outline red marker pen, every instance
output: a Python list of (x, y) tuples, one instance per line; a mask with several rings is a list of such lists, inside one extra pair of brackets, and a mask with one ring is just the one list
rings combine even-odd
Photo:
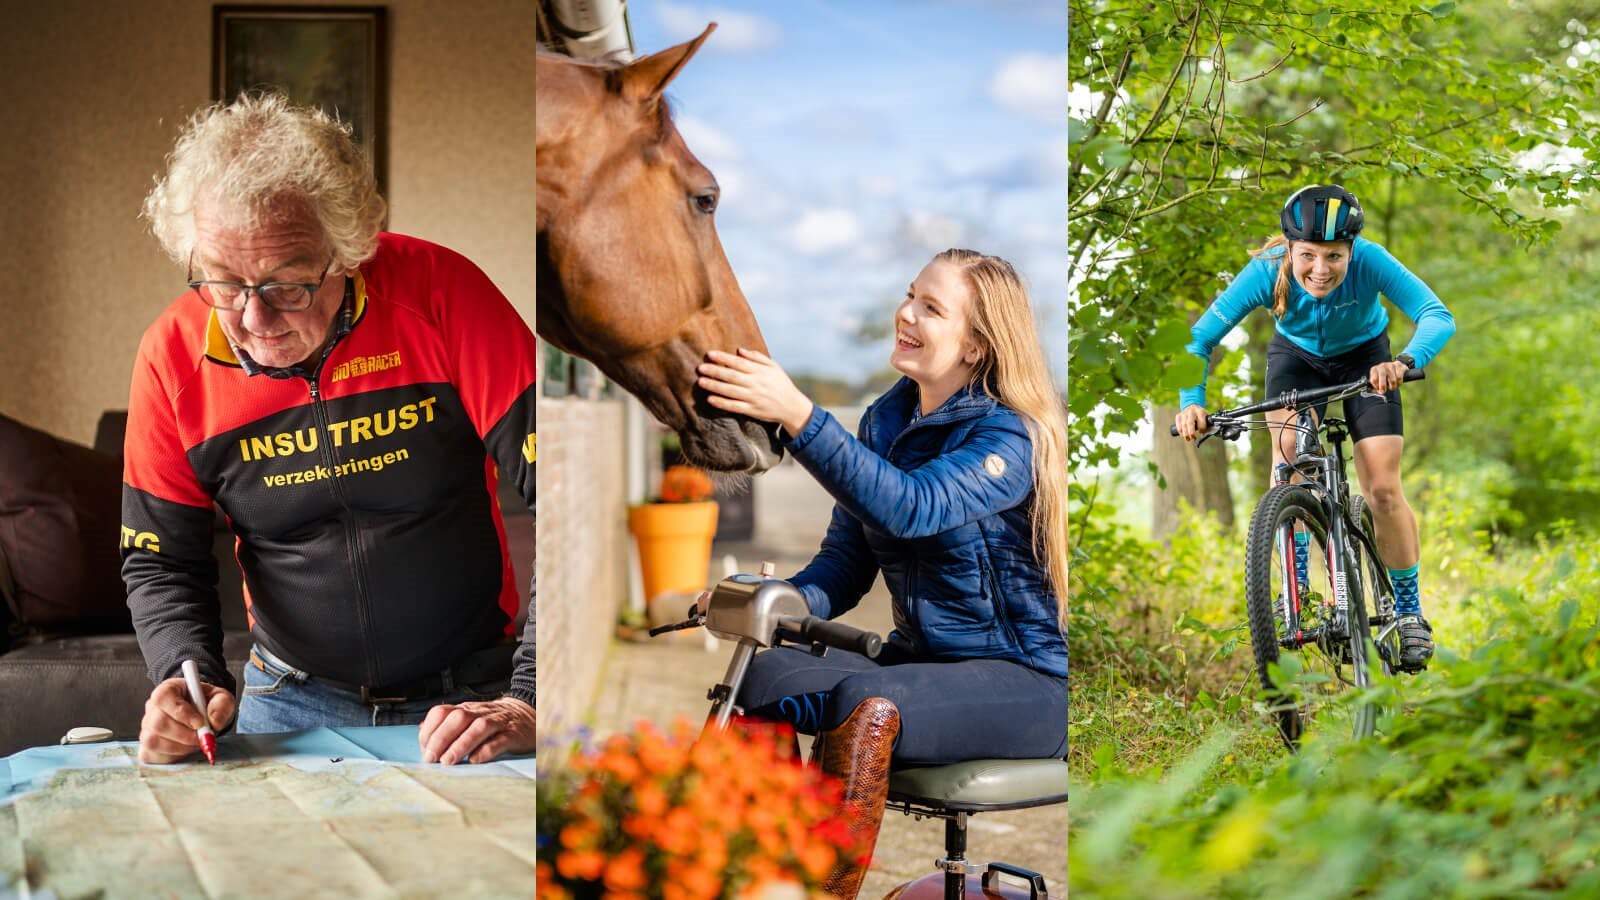
[(214, 765), (216, 743), (214, 733), (209, 724), (204, 697), (196, 663), (190, 659), (182, 660), (181, 668), (192, 702), (201, 715), (204, 723), (197, 731), (202, 749), (209, 763)]

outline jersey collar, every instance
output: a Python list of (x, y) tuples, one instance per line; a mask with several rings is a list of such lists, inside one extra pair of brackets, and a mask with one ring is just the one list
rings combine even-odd
[[(205, 350), (205, 357), (213, 362), (239, 368), (246, 368), (221, 328), (216, 312), (213, 308), (208, 314)], [(363, 318), (367, 301), (367, 290), (363, 277), (359, 270), (347, 281), (345, 303), (352, 304), (353, 310), (349, 318), (351, 328)], [(262, 371), (253, 365), (247, 368)]]

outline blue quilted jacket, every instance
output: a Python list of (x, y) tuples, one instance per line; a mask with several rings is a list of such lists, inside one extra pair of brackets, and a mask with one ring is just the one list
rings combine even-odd
[(962, 390), (932, 412), (913, 421), (919, 395), (915, 383), (905, 377), (865, 411), (856, 440), (820, 405), (787, 448), (837, 501), (818, 556), (792, 579), (815, 614), (832, 619), (857, 605), (881, 570), (893, 601), (894, 630), (888, 640), (924, 658), (1005, 658), (1051, 674), (1067, 676), (1068, 652), (1056, 619), (1056, 597), (1032, 550), (1032, 447), (1023, 419), (975, 386)]

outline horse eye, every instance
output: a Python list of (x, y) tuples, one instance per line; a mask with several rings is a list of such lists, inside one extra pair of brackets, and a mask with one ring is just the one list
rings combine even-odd
[(713, 190), (693, 195), (692, 201), (696, 209), (703, 214), (709, 215), (715, 212), (718, 202), (718, 193)]

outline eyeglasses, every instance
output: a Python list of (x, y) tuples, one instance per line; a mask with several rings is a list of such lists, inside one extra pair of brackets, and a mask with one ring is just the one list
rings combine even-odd
[(286, 312), (302, 311), (310, 307), (314, 293), (325, 280), (333, 262), (331, 258), (315, 282), (306, 283), (286, 282), (272, 282), (256, 285), (250, 285), (234, 282), (210, 280), (193, 280), (193, 260), (190, 256), (187, 285), (209, 306), (227, 311), (241, 311), (245, 309), (250, 292), (254, 292), (259, 299), (271, 309)]

